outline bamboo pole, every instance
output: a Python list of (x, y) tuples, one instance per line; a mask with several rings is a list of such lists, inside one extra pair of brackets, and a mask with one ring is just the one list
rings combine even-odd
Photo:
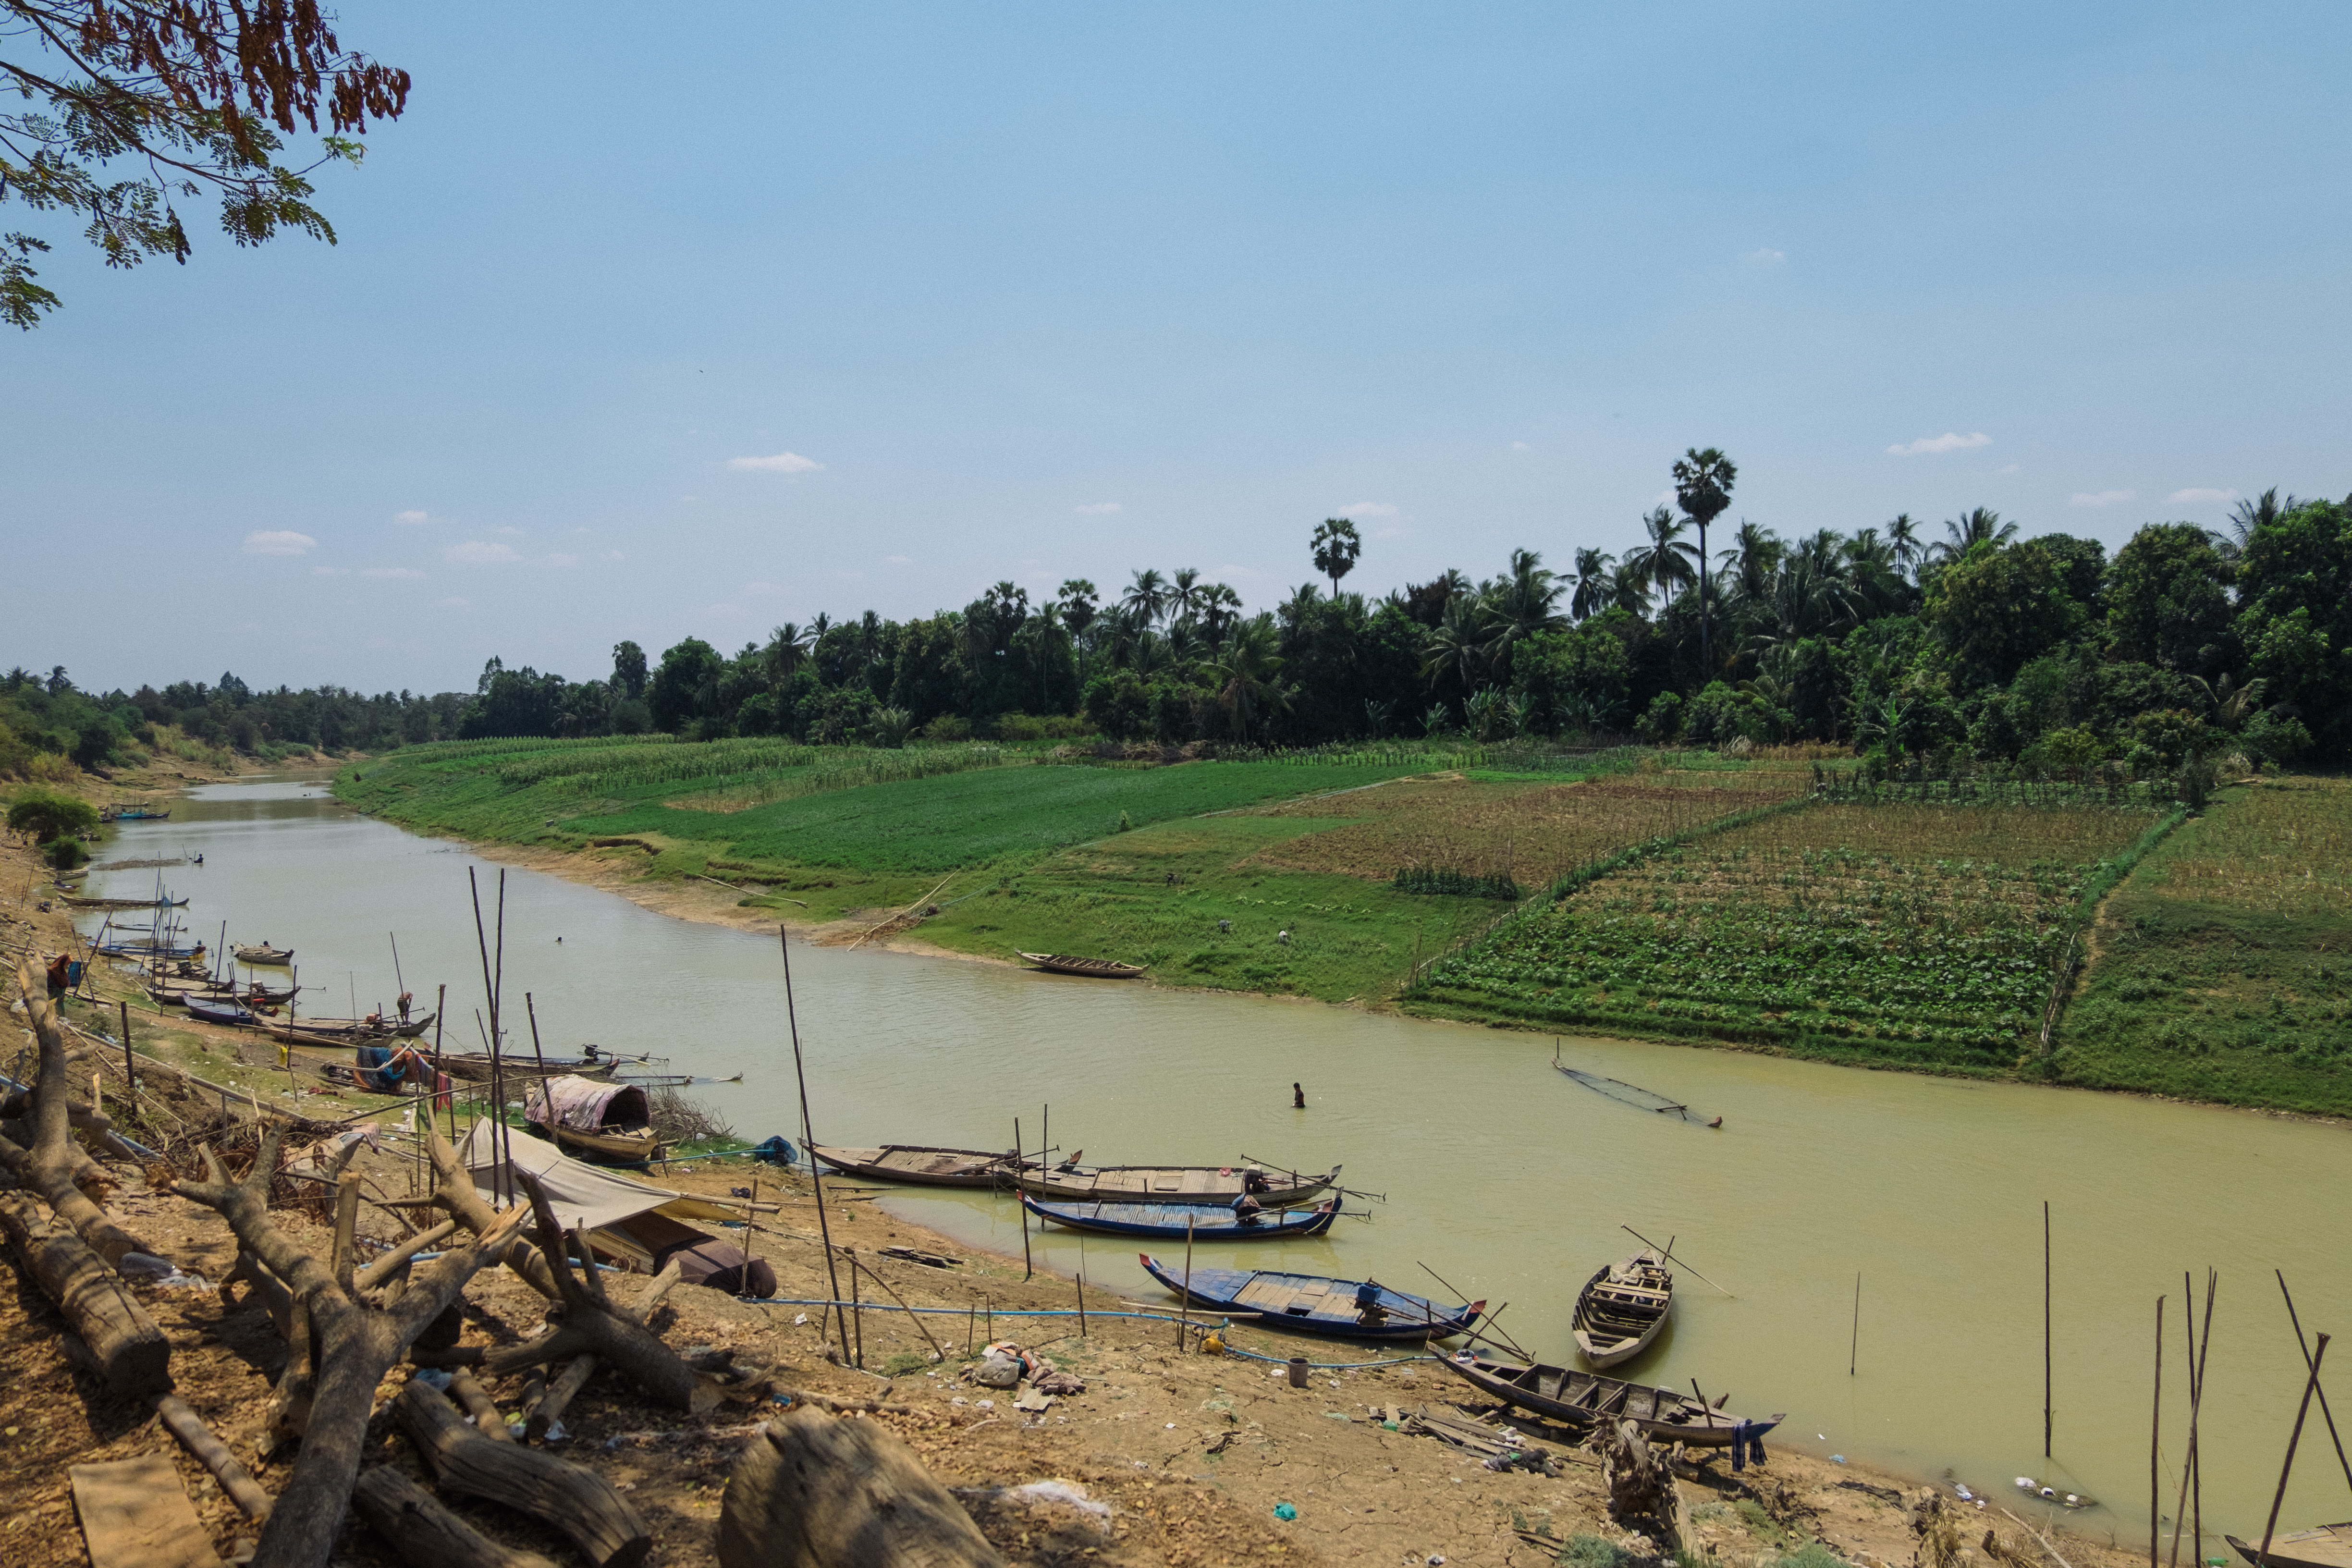
[(1663, 1258), (1672, 1259), (1730, 1299), (1736, 1299), (1734, 1294), (1702, 1273), (1685, 1261), (1675, 1257), (1670, 1244), (1666, 1248), (1657, 1248), (1657, 1245), (1629, 1226), (1620, 1224), (1622, 1227), (1643, 1242), (1644, 1246), (1659, 1249)]
[(1181, 1353), (1186, 1347), (1189, 1336), (1190, 1284), (1192, 1268), (1194, 1217), (1189, 1211), (1187, 1216), (1184, 1286), (1180, 1310), (1178, 1347)]
[(2046, 1199), (2043, 1204), (2044, 1233), (2044, 1353), (2045, 1372), (2044, 1430), (2045, 1458), (2052, 1458), (2053, 1438), (2052, 1327), (2052, 1269), (2050, 1205)]
[(814, 1143), (802, 1047), (798, 1033), (789, 957), (788, 929), (780, 922), (779, 938), (787, 996), (787, 1011), (803, 1128), (803, 1147), (810, 1150), (813, 1191), (820, 1230), (820, 1237), (826, 1261), (835, 1321), (841, 1331), (844, 1353), (848, 1352), (848, 1328), (841, 1314), (838, 1274), (829, 1237), (829, 1225), (823, 1201), (821, 1164), (813, 1152)]
[[(2172, 1568), (2178, 1568), (2179, 1552), (2184, 1522), (2188, 1516), (2189, 1492), (2197, 1464), (2199, 1427), (2206, 1342), (2200, 1336), (2194, 1316), (2190, 1276), (2184, 1270), (2184, 1320), (2189, 1352), (2190, 1388), (2190, 1410), (2189, 1432), (2176, 1507), (2175, 1528), (2168, 1560)], [(2195, 1546), (2196, 1557), (2202, 1561), (2201, 1531)], [(2210, 1307), (2211, 1297), (2209, 1289), (2208, 1331), (2210, 1334)]]
[[(2347, 1461), (2345, 1448), (2334, 1423), (2324, 1388), (2315, 1385), (2320, 1405), (2348, 1486), (2352, 1486), (2352, 1461)], [(2300, 1328), (2299, 1318), (2281, 1271), (2275, 1270), (2290, 1315), (2290, 1319), (2307, 1365), (2312, 1362), (2311, 1352)]]
[(2159, 1462), (2165, 1297), (2159, 1296), (2157, 1306), (2155, 1350), (2154, 1407), (2152, 1421), (2150, 1460), (2150, 1531), (2149, 1568), (2158, 1568), (2160, 1533)]
[(1861, 1295), (1862, 1275), (1858, 1270), (1855, 1288), (1853, 1332), (1850, 1347), (1850, 1361), (1849, 1373), (1850, 1376), (1855, 1375), (1858, 1363), (1858, 1345), (1859, 1307)]
[(1018, 1184), (1018, 1172), (1021, 1166), (1023, 1147), (1019, 1120), (1016, 1116), (1014, 1123), (1015, 1135), (1014, 1147), (1014, 1177), (1016, 1205), (1020, 1211), (1024, 1265), (1024, 1282), (1034, 1277), (1027, 1223), (1027, 1207), (1023, 1192)]
[(2291, 1436), (2273, 1505), (2268, 1517), (2262, 1546), (2256, 1557), (2256, 1568), (2268, 1568), (2269, 1552), (2301, 1433), (2313, 1395), (2318, 1386), (2319, 1369), (2331, 1337), (2325, 1333), (2317, 1333), (2316, 1352), (2310, 1355), (2306, 1385)]

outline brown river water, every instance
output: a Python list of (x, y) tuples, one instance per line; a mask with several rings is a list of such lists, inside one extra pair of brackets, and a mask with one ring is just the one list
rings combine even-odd
[[(1501, 1325), (1543, 1359), (1569, 1361), (1571, 1298), (1591, 1271), (1634, 1247), (1624, 1224), (1663, 1242), (1724, 1289), (1681, 1269), (1672, 1329), (1626, 1375), (1729, 1398), (1742, 1413), (1788, 1412), (1779, 1442), (1971, 1488), (2029, 1516), (2014, 1480), (2028, 1476), (2102, 1501), (2068, 1522), (2130, 1540), (2146, 1533), (2156, 1299), (2167, 1297), (2163, 1473), (2167, 1520), (2187, 1426), (2182, 1272), (2221, 1271), (2201, 1424), (2207, 1556), (2223, 1552), (2220, 1531), (2260, 1537), (2305, 1375), (2272, 1270), (2284, 1269), (2308, 1331), (2352, 1332), (2352, 1130), (2224, 1109), (1837, 1068), (1721, 1051), (1569, 1037), (1559, 1047), (1570, 1063), (1664, 1092), (1726, 1120), (1719, 1131), (1671, 1122), (1591, 1092), (1551, 1069), (1551, 1038), (1295, 1003), (1069, 979), (947, 959), (794, 945), (793, 972), (813, 1118), (820, 1142), (1009, 1148), (1014, 1123), (1093, 1162), (1223, 1163), (1251, 1156), (1315, 1171), (1342, 1162), (1349, 1187), (1388, 1196), (1320, 1240), (1200, 1247), (1196, 1261), (1367, 1278), (1451, 1300), (1419, 1265), (1507, 1310)], [(166, 822), (126, 825), (109, 858), (204, 853), (206, 864), (163, 872), (198, 936), (295, 947), (310, 1010), (341, 1015), (394, 999), (393, 933), (408, 985), (427, 1002), (446, 983), (453, 1044), (474, 1049), (483, 987), (466, 885), (470, 864), (494, 895), (499, 869), (462, 848), (353, 815), (312, 781), (203, 785)], [(550, 1053), (588, 1042), (669, 1057), (674, 1069), (746, 1080), (693, 1089), (747, 1138), (801, 1135), (775, 939), (674, 920), (553, 876), (509, 871), (505, 963), (511, 1031), (530, 991)], [(971, 1245), (1020, 1253), (1023, 1229), (1008, 1198), (910, 1192), (888, 1205)], [(2352, 1496), (2315, 1406), (2279, 1528), (2352, 1518)], [(1030, 1237), (1040, 1265), (1158, 1300), (1129, 1247), (1053, 1230)], [(2042, 1202), (2053, 1208), (2055, 1459), (2043, 1460)], [(99, 874), (93, 891), (144, 896), (155, 871)], [(2352, 1441), (2352, 1391), (2336, 1407)]]

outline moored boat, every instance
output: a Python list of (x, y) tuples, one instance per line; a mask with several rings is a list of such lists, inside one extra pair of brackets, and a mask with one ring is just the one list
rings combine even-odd
[(1484, 1357), (1466, 1351), (1440, 1359), (1450, 1371), (1490, 1396), (1534, 1414), (1573, 1426), (1588, 1426), (1603, 1419), (1631, 1421), (1649, 1438), (1696, 1447), (1727, 1447), (1738, 1429), (1750, 1439), (1759, 1438), (1784, 1419), (1782, 1412), (1759, 1419), (1727, 1413), (1675, 1391), (1541, 1363), (1524, 1364)]
[(876, 1148), (849, 1148), (810, 1145), (809, 1153), (838, 1172), (866, 1178), (923, 1185), (966, 1188), (993, 1188), (1011, 1178), (1017, 1163), (1024, 1170), (1035, 1168), (1035, 1162), (1018, 1162), (1013, 1152), (891, 1145)]
[(1017, 1184), (1028, 1194), (1051, 1201), (1127, 1201), (1160, 1204), (1229, 1205), (1246, 1192), (1266, 1207), (1293, 1206), (1336, 1186), (1341, 1172), (1338, 1165), (1322, 1176), (1275, 1170), (1254, 1164), (1206, 1167), (1117, 1166), (1084, 1167), (1066, 1163), (1054, 1166), (1034, 1165), (1021, 1173)]
[(62, 896), (65, 902), (72, 908), (102, 910), (128, 910), (153, 909), (159, 907), (180, 908), (187, 905), (189, 899), (132, 899), (86, 897), (68, 893)]
[(633, 1086), (571, 1075), (541, 1079), (526, 1092), (525, 1119), (564, 1149), (603, 1162), (635, 1163), (659, 1159), (663, 1148), (651, 1125), (650, 1104), (643, 1089)]
[(2254, 1568), (2352, 1568), (2352, 1521), (2273, 1535), (2267, 1554), (2263, 1553), (2261, 1544), (2225, 1535), (2223, 1539)]
[(1145, 973), (1145, 966), (1105, 959), (1071, 955), (1041, 953), (1022, 952), (1018, 954), (1037, 968), (1047, 972), (1087, 977), (1125, 979), (1138, 977)]
[(1649, 1347), (1663, 1331), (1672, 1307), (1673, 1279), (1662, 1253), (1646, 1248), (1597, 1271), (1580, 1293), (1573, 1312), (1573, 1337), (1580, 1353), (1596, 1368), (1608, 1368), (1629, 1361)]
[(1349, 1281), (1311, 1275), (1242, 1269), (1193, 1268), (1188, 1279), (1181, 1264), (1171, 1267), (1148, 1254), (1140, 1254), (1141, 1267), (1166, 1289), (1197, 1307), (1234, 1314), (1255, 1313), (1260, 1325), (1349, 1340), (1409, 1341), (1450, 1337), (1468, 1331), (1484, 1311), (1485, 1301), (1444, 1308), (1425, 1298), (1394, 1290), (1372, 1281)]
[(266, 943), (258, 944), (236, 944), (233, 951), (238, 962), (250, 965), (280, 966), (289, 965), (294, 956), (294, 950), (276, 948)]
[(234, 1000), (190, 994), (183, 996), (182, 1005), (191, 1016), (204, 1022), (230, 1026), (254, 1026), (260, 1022), (256, 1015)]
[(1202, 1205), (1121, 1202), (1042, 1204), (1024, 1192), (1019, 1201), (1035, 1217), (1076, 1230), (1144, 1239), (1180, 1241), (1191, 1237), (1218, 1241), (1257, 1240), (1312, 1236), (1327, 1232), (1341, 1210), (1342, 1199), (1336, 1195), (1310, 1210), (1269, 1210), (1247, 1222), (1232, 1211)]

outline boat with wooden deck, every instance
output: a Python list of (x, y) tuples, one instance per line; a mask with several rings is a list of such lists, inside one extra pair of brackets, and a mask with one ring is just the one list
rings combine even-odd
[(2223, 1539), (2254, 1568), (2352, 1568), (2352, 1521), (2274, 1535), (2265, 1556), (2259, 1542), (2251, 1542), (2226, 1534)]
[(1661, 1252), (1646, 1248), (1597, 1271), (1580, 1293), (1573, 1312), (1573, 1337), (1580, 1353), (1596, 1368), (1608, 1368), (1629, 1361), (1649, 1347), (1663, 1331), (1672, 1308), (1673, 1277)]
[(1268, 1210), (1247, 1225), (1231, 1210), (1193, 1204), (1107, 1202), (1043, 1204), (1024, 1192), (1020, 1201), (1027, 1212), (1043, 1221), (1089, 1233), (1178, 1242), (1190, 1237), (1220, 1241), (1259, 1240), (1315, 1236), (1328, 1231), (1341, 1211), (1342, 1199), (1336, 1195), (1312, 1209)]
[(126, 943), (114, 942), (99, 944), (95, 950), (97, 955), (147, 963), (168, 960), (201, 958), (207, 951), (202, 942), (188, 946), (146, 942)]
[(1268, 1208), (1294, 1206), (1336, 1186), (1341, 1173), (1339, 1165), (1321, 1176), (1288, 1172), (1246, 1163), (1218, 1167), (1115, 1166), (1084, 1167), (1066, 1163), (1053, 1166), (1034, 1165), (1021, 1173), (1017, 1183), (1024, 1193), (1055, 1202), (1127, 1201), (1160, 1204), (1228, 1205), (1246, 1192)]
[(1046, 972), (1087, 977), (1124, 979), (1139, 977), (1145, 973), (1145, 966), (1100, 958), (1022, 952), (1018, 954), (1036, 968)]
[(1036, 1168), (1035, 1161), (1022, 1162), (1011, 1152), (992, 1152), (888, 1144), (878, 1148), (851, 1148), (809, 1145), (809, 1152), (828, 1166), (845, 1174), (911, 1184), (964, 1188), (994, 1188), (1009, 1181), (1017, 1164), (1024, 1171)]
[[(1485, 1309), (1484, 1300), (1464, 1306), (1443, 1307), (1423, 1297), (1387, 1289), (1372, 1281), (1349, 1281), (1311, 1275), (1242, 1269), (1193, 1268), (1188, 1279), (1182, 1265), (1166, 1265), (1148, 1253), (1139, 1255), (1143, 1268), (1168, 1290), (1199, 1308), (1237, 1315), (1256, 1313), (1259, 1325), (1339, 1338), (1394, 1342), (1451, 1337), (1469, 1331)], [(1368, 1286), (1376, 1294), (1368, 1314), (1360, 1295)]]
[(372, 1015), (362, 1018), (315, 1016), (304, 1016), (298, 1021), (312, 1032), (347, 1035), (361, 1037), (383, 1036), (413, 1038), (420, 1036), (432, 1026), (436, 1014), (428, 1013), (403, 1019), (395, 1016)]
[(1589, 1426), (1600, 1420), (1631, 1421), (1650, 1439), (1701, 1447), (1728, 1447), (1739, 1423), (1752, 1440), (1775, 1428), (1786, 1413), (1761, 1418), (1740, 1416), (1719, 1409), (1727, 1394), (1710, 1405), (1678, 1392), (1540, 1363), (1524, 1364), (1486, 1357), (1465, 1351), (1440, 1359), (1450, 1371), (1490, 1396), (1529, 1412), (1571, 1426)]
[[(586, 1060), (568, 1058), (541, 1058), (509, 1050), (502, 1054), (498, 1065), (500, 1075), (510, 1078), (576, 1076), (602, 1080), (613, 1079), (616, 1063), (611, 1058)], [(441, 1070), (461, 1081), (485, 1083), (491, 1078), (491, 1061), (487, 1054), (479, 1052), (460, 1053), (452, 1051), (439, 1058)]]
[(233, 949), (237, 961), (249, 965), (279, 966), (290, 965), (294, 956), (294, 950), (276, 948), (266, 943), (259, 944), (236, 944)]

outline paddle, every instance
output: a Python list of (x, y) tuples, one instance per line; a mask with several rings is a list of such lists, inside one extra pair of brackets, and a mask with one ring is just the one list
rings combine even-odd
[[(1662, 1256), (1681, 1264), (1700, 1279), (1723, 1293), (1727, 1298), (1737, 1299), (1732, 1293), (1685, 1261), (1675, 1257), (1670, 1244), (1668, 1247), (1660, 1249)], [(1625, 1229), (1649, 1247), (1655, 1248), (1657, 1245), (1631, 1226), (1621, 1224), (1621, 1227)]]

